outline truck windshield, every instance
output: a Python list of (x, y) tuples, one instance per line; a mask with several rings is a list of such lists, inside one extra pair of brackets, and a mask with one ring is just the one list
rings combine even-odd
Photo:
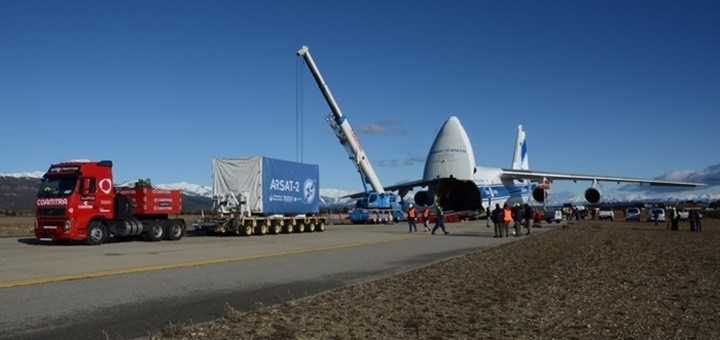
[(67, 196), (73, 193), (77, 181), (77, 177), (73, 176), (71, 177), (44, 177), (41, 182), (38, 193), (38, 196), (47, 197), (62, 197)]

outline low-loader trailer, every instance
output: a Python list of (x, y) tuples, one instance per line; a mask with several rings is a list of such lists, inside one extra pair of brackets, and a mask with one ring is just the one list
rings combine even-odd
[(35, 207), (36, 222), (34, 232), (37, 239), (49, 239), (56, 243), (64, 243), (79, 239), (90, 245), (97, 245), (113, 239), (122, 240), (140, 237), (147, 241), (178, 240), (185, 236), (185, 220), (176, 217), (181, 213), (181, 195), (179, 190), (165, 190), (154, 188), (147, 181), (138, 181), (134, 187), (115, 187), (113, 182), (112, 161), (106, 160), (101, 161), (75, 160), (51, 165), (48, 171), (43, 176), (37, 196)]

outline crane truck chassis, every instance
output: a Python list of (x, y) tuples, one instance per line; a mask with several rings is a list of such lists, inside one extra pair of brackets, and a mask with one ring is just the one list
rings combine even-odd
[(185, 235), (185, 220), (171, 217), (181, 213), (181, 196), (179, 190), (165, 190), (153, 188), (147, 181), (138, 181), (134, 188), (113, 187), (112, 161), (106, 160), (97, 162), (86, 160), (76, 160), (52, 165), (42, 178), (35, 204), (35, 225), (34, 232), (37, 239), (49, 239), (54, 243), (67, 243), (74, 240), (79, 240), (91, 245), (98, 245), (112, 239), (125, 240), (141, 236), (145, 241), (180, 240)]

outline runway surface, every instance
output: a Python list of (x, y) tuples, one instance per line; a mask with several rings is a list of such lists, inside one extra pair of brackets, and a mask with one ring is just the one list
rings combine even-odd
[[(189, 236), (179, 241), (110, 243), (99, 246), (71, 245), (58, 246), (28, 238), (0, 238), (0, 297), (3, 307), (0, 311), (0, 338), (52, 338), (95, 339), (99, 338), (124, 339), (141, 337), (170, 325), (203, 322), (219, 318), (228, 305), (242, 312), (316, 294), (339, 287), (389, 276), (482, 249), (517, 240), (524, 237), (493, 238), (493, 228), (487, 228), (485, 220), (448, 224), (450, 235), (432, 235), (421, 231), (409, 235), (406, 224), (384, 225), (332, 225), (322, 232), (241, 237)], [(533, 229), (533, 233), (545, 232), (561, 224), (553, 224)]]

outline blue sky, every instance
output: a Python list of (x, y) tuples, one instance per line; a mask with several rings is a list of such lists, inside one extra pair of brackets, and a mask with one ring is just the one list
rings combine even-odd
[[(720, 124), (720, 1), (470, 1), (428, 2), (404, 1), (0, 1), (0, 113), (3, 137), (0, 173), (46, 170), (50, 163), (76, 158), (114, 160), (116, 181), (148, 177), (155, 183), (187, 182), (210, 185), (212, 158), (260, 155), (321, 165), (321, 187), (360, 191), (360, 178), (324, 119), (329, 110), (296, 50), (307, 45), (345, 115), (353, 126), (384, 185), (421, 178), (426, 155), (441, 124), (451, 115), (456, 115), (467, 130), (480, 165), (510, 167), (516, 126), (523, 123), (528, 137), (531, 169), (652, 178), (679, 170), (702, 171), (720, 163), (718, 131)], [(298, 147), (298, 112), (302, 113), (302, 147)]]

